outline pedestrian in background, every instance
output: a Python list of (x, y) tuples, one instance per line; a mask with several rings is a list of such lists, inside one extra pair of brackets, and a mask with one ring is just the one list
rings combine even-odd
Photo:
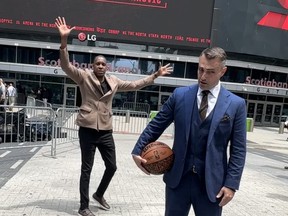
[[(0, 105), (5, 105), (6, 89), (5, 85), (3, 81), (4, 80), (0, 78)], [(5, 107), (1, 107), (0, 110), (0, 111), (4, 112), (2, 111), (5, 111)]]
[(107, 66), (107, 62), (105, 57), (101, 55), (95, 57), (93, 64), (93, 72), (77, 68), (69, 62), (69, 55), (67, 49), (67, 39), (70, 33), (75, 27), (70, 28), (67, 26), (64, 18), (58, 17), (55, 23), (59, 31), (61, 38), (60, 55), (61, 67), (68, 76), (77, 83), (80, 89), (82, 98), (82, 102), (76, 122), (79, 126), (79, 138), (81, 153), (81, 159), (82, 163), (81, 167), (80, 188), (80, 207), (78, 213), (83, 216), (94, 216), (89, 207), (89, 190), (90, 176), (93, 165), (96, 148), (98, 148), (106, 167), (105, 171), (98, 188), (92, 197), (106, 210), (111, 208), (104, 198), (104, 194), (117, 168), (116, 163), (115, 146), (112, 134), (112, 101), (114, 96), (117, 91), (130, 91), (139, 89), (149, 85), (153, 84), (155, 79), (159, 76), (170, 74), (173, 69), (169, 64), (159, 68), (159, 70), (153, 74), (142, 79), (134, 81), (124, 81), (112, 75), (106, 74)]
[(15, 104), (17, 93), (16, 89), (13, 85), (13, 83), (10, 83), (8, 88), (7, 89), (8, 100), (9, 106), (9, 110), (12, 111), (13, 109), (14, 104)]
[(222, 207), (226, 205), (234, 196), (236, 190), (238, 190), (245, 162), (246, 154), (246, 107), (245, 100), (226, 90), (221, 84), (220, 80), (227, 70), (226, 64), (226, 53), (222, 48), (216, 47), (206, 49), (200, 54), (198, 68), (198, 84), (190, 86), (177, 88), (165, 103), (160, 111), (147, 126), (139, 138), (132, 152), (133, 158), (137, 166), (144, 172), (149, 174), (141, 164), (147, 162), (140, 156), (143, 148), (148, 144), (157, 140), (169, 125), (174, 122), (175, 131), (173, 147), (173, 151), (175, 157), (173, 166), (170, 171), (164, 174), (164, 181), (166, 184), (165, 203), (165, 216), (188, 216), (192, 204), (194, 212), (196, 216), (220, 216), (222, 213)]
[[(288, 121), (287, 119), (284, 123), (284, 126), (283, 133), (285, 128), (288, 130)], [(288, 137), (286, 140), (288, 141)]]

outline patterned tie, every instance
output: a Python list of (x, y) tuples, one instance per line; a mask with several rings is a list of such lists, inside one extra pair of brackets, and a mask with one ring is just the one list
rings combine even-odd
[(206, 90), (202, 91), (202, 98), (199, 110), (200, 117), (202, 121), (206, 118), (206, 115), (208, 107), (208, 95), (210, 92), (209, 90)]

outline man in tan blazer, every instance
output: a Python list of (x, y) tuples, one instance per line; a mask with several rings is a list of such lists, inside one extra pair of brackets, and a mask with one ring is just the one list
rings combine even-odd
[(144, 87), (153, 84), (155, 79), (159, 76), (170, 74), (174, 69), (168, 64), (162, 67), (155, 73), (142, 79), (134, 81), (124, 81), (113, 75), (106, 74), (107, 66), (106, 58), (101, 55), (95, 57), (93, 64), (93, 72), (80, 69), (73, 66), (69, 61), (69, 57), (67, 49), (67, 39), (70, 33), (75, 27), (70, 28), (67, 26), (64, 18), (58, 17), (55, 23), (59, 31), (61, 37), (60, 56), (61, 66), (64, 72), (74, 81), (78, 84), (81, 92), (82, 102), (76, 122), (79, 127), (79, 139), (81, 151), (81, 157), (82, 163), (81, 167), (80, 188), (80, 207), (78, 213), (83, 216), (94, 216), (89, 207), (89, 189), (90, 175), (92, 170), (96, 148), (98, 148), (101, 155), (104, 161), (106, 169), (99, 185), (92, 197), (100, 204), (102, 209), (109, 210), (110, 207), (103, 196), (117, 168), (116, 163), (115, 145), (112, 133), (112, 103), (113, 97), (118, 90), (123, 91), (136, 90)]

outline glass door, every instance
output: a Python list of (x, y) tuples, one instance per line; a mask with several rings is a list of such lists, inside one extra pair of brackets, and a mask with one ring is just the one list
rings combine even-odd
[(253, 118), (254, 120), (254, 125), (258, 125), (258, 126), (263, 124), (264, 106), (265, 105), (264, 103), (260, 103), (257, 101), (247, 101), (247, 117), (249, 118)]
[(257, 103), (256, 105), (255, 116), (255, 120), (254, 118), (255, 124), (256, 125), (262, 125), (264, 110), (264, 103)]
[(273, 108), (273, 104), (266, 104), (265, 113), (263, 120), (263, 125), (271, 125), (272, 120)]
[(77, 90), (77, 86), (73, 85), (67, 85), (66, 83), (64, 91), (64, 105), (67, 107), (75, 107), (76, 105)]
[(248, 101), (247, 113), (247, 117), (250, 118), (254, 118), (255, 109), (256, 105), (256, 102), (254, 102)]
[(165, 102), (167, 101), (171, 94), (172, 93), (160, 93), (158, 104), (158, 110), (160, 110)]
[(254, 120), (254, 124), (258, 126), (279, 126), (279, 124), (281, 120), (281, 115), (283, 107), (284, 106), (280, 103), (269, 103), (265, 102), (265, 103), (257, 101), (248, 101), (247, 110), (247, 117), (249, 118), (253, 118)]
[(266, 103), (264, 107), (264, 115), (262, 125), (265, 126), (278, 126), (280, 122), (282, 110), (282, 104), (268, 103)]
[(282, 108), (283, 108), (282, 106), (284, 105), (280, 104), (274, 104), (274, 107), (272, 119), (272, 125), (274, 126), (278, 126), (280, 124), (281, 118)]

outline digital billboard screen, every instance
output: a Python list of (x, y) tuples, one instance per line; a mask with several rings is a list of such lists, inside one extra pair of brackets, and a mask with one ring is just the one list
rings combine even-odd
[(229, 52), (239, 53), (266, 57), (280, 59), (288, 59), (288, 27), (287, 18), (288, 0), (270, 0), (256, 1), (246, 0), (236, 1), (230, 0), (228, 5), (226, 1), (216, 0), (213, 20), (211, 36), (211, 45), (220, 46)]
[(76, 30), (72, 31), (73, 37), (78, 37), (79, 33), (85, 34), (87, 39), (94, 40), (125, 42), (153, 45), (161, 45), (173, 47), (208, 47), (210, 43), (210, 38), (214, 1), (212, 0), (183, 0), (179, 1), (171, 0), (45, 0), (31, 0), (27, 1), (19, 0), (1, 0), (0, 15), (0, 27), (1, 31), (23, 31), (27, 33), (42, 33), (54, 35), (59, 33), (54, 24), (56, 17), (60, 16), (65, 18), (68, 25), (76, 26)]

